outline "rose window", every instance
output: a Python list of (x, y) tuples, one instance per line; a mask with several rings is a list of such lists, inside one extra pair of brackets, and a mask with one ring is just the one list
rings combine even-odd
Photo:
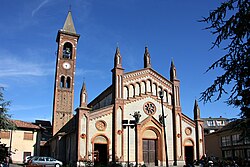
[(106, 122), (102, 120), (98, 121), (97, 121), (95, 125), (97, 129), (97, 130), (102, 131), (104, 131), (106, 128)]
[(153, 115), (156, 111), (156, 107), (153, 103), (149, 102), (148, 102), (144, 104), (144, 108), (143, 108), (145, 113), (149, 115)]

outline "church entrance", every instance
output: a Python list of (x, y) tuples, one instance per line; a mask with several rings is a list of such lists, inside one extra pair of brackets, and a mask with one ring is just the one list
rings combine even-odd
[(92, 161), (94, 161), (94, 165), (95, 167), (102, 166), (107, 166), (108, 162), (108, 141), (106, 137), (101, 135), (100, 136), (96, 136), (94, 140), (94, 142), (92, 146), (93, 146), (94, 158), (93, 156), (94, 160)]
[(143, 139), (143, 160), (147, 167), (148, 166), (156, 166), (158, 165), (157, 156), (157, 140), (151, 139)]
[(193, 146), (185, 146), (185, 159), (186, 165), (191, 164), (193, 164), (194, 158), (194, 153)]
[(185, 159), (186, 165), (191, 164), (192, 166), (194, 159), (194, 142), (190, 139), (186, 139), (188, 140), (185, 140), (184, 144), (185, 148), (184, 146)]
[(94, 144), (94, 166), (107, 166), (108, 160), (108, 152), (107, 154), (108, 149), (107, 144)]

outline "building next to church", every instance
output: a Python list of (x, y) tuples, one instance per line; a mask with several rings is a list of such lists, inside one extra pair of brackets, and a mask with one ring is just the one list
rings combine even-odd
[[(144, 59), (144, 68), (129, 72), (125, 72), (122, 62), (122, 55), (118, 47), (114, 53), (114, 65), (112, 71), (112, 82), (101, 94), (97, 95), (95, 99), (88, 103), (87, 100), (87, 83), (83, 83), (80, 95), (80, 105), (75, 109), (76, 113), (74, 116), (73, 100), (74, 102), (74, 84), (77, 53), (77, 46), (80, 35), (76, 33), (71, 13), (69, 11), (63, 28), (59, 30), (56, 41), (58, 44), (55, 79), (53, 110), (53, 136), (50, 141), (50, 155), (67, 163), (81, 165), (83, 160), (90, 160), (96, 163), (106, 164), (113, 161), (124, 163), (128, 161), (133, 162), (137, 161), (141, 164), (160, 166), (166, 166), (166, 158), (164, 134), (164, 128), (161, 123), (162, 113), (162, 109), (164, 112), (168, 163), (181, 165), (199, 158), (205, 153), (204, 146), (203, 122), (200, 118), (200, 111), (196, 100), (194, 110), (194, 120), (182, 113), (180, 98), (180, 81), (177, 77), (177, 70), (173, 61), (171, 62), (170, 73), (170, 79), (167, 79), (152, 68), (150, 54), (148, 48), (145, 48)], [(138, 124), (135, 124), (137, 132), (133, 128), (123, 129), (122, 124), (123, 120), (134, 120), (133, 115), (139, 111), (140, 114)], [(159, 98), (159, 91), (163, 91), (163, 98)], [(134, 154), (138, 145), (138, 153)], [(137, 135), (137, 142), (135, 139), (135, 132)]]
[(6, 130), (0, 129), (0, 143), (5, 144), (8, 149), (8, 152), (10, 156), (11, 162), (21, 164), (26, 156), (31, 156), (35, 155), (39, 156), (40, 154), (40, 147), (41, 135), (44, 130), (43, 126), (33, 124), (33, 123), (23, 121), (19, 120), (9, 120), (16, 126), (16, 130)]

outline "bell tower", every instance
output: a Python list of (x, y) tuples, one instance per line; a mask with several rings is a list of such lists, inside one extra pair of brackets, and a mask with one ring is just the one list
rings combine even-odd
[(75, 74), (76, 56), (76, 52), (78, 40), (80, 36), (79, 34), (76, 34), (76, 32), (73, 21), (71, 11), (69, 11), (65, 22), (63, 28), (59, 30), (57, 36), (56, 41), (58, 44), (57, 54), (55, 78), (54, 90), (53, 111), (52, 119), (53, 129), (53, 136), (71, 119), (73, 115), (74, 93), (74, 78)]

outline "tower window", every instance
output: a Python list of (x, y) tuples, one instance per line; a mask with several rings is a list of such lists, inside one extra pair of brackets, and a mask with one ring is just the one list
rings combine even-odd
[(72, 59), (72, 44), (68, 42), (66, 42), (63, 47), (63, 58), (68, 59)]
[(70, 79), (71, 81), (70, 77), (67, 77), (66, 84), (66, 88), (70, 88)]
[(61, 88), (65, 87), (65, 77), (63, 76), (61, 76), (60, 85)]

